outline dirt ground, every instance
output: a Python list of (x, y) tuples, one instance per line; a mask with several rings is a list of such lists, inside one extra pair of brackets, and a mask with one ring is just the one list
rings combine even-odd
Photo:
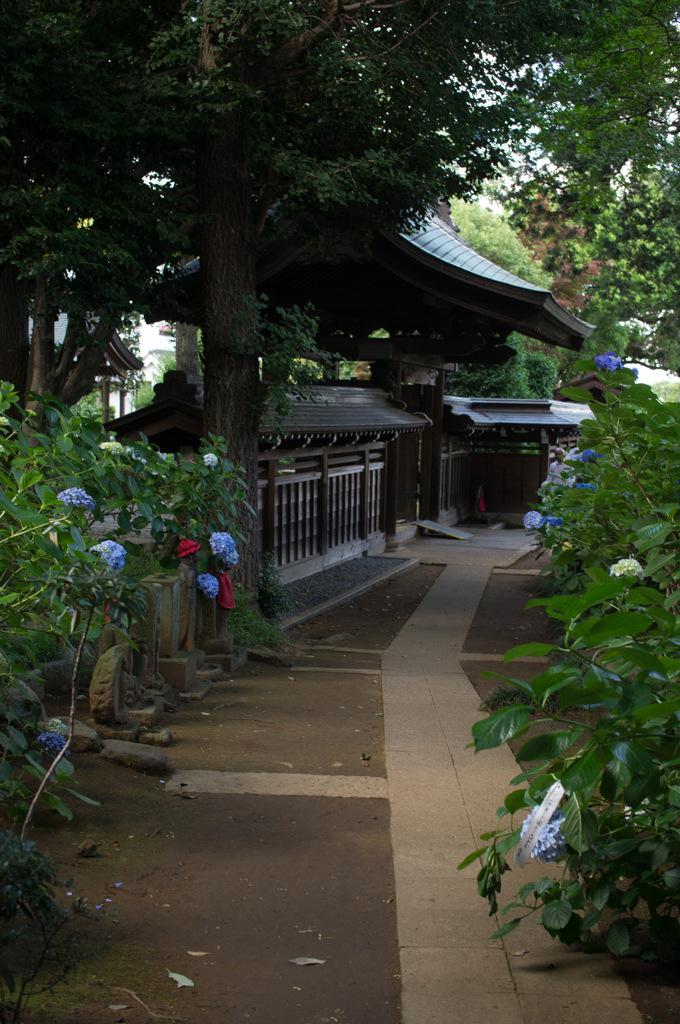
[[(351, 1024), (397, 1024), (400, 1020), (398, 962), (388, 801), (383, 800), (200, 794), (192, 801), (164, 793), (166, 778), (107, 763), (92, 755), (74, 755), (76, 778), (85, 794), (102, 804), (95, 808), (68, 797), (75, 818), (69, 823), (46, 809), (39, 813), (31, 838), (60, 859), (71, 898), (85, 897), (101, 916), (85, 928), (91, 948), (100, 948), (99, 959), (84, 963), (72, 981), (35, 1000), (27, 1024), (100, 1024), (123, 1021), (139, 1024), (152, 1019), (129, 993), (133, 992), (156, 1013), (170, 1014), (189, 1024), (312, 1024), (341, 1021)], [(229, 681), (218, 682), (204, 701), (185, 704), (164, 720), (176, 742), (167, 750), (172, 768), (378, 776), (385, 771), (379, 656), (307, 650), (308, 643), (345, 632), (332, 646), (385, 649), (443, 568), (429, 565), (418, 568), (293, 631), (295, 668), (281, 669), (250, 662)], [(75, 849), (88, 836), (100, 844), (97, 858), (79, 859)], [(189, 976), (195, 987), (178, 989), (167, 971)], [(323, 959), (324, 964), (301, 967), (289, 962), (299, 956)], [(50, 700), (48, 714), (65, 714), (65, 701)]]
[[(556, 632), (540, 606), (529, 609), (525, 607), (528, 601), (540, 597), (539, 589), (543, 581), (539, 576), (502, 575), (497, 573), (491, 574), (472, 624), (462, 648), (463, 652), (503, 654), (510, 648), (528, 642), (555, 643)], [(527, 558), (536, 557), (530, 554)]]

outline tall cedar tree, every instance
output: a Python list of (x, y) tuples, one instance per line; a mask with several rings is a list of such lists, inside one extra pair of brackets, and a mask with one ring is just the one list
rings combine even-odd
[[(20, 0), (0, 8), (4, 65), (0, 64), (2, 108), (7, 140), (0, 198), (0, 259), (12, 285), (18, 273), (33, 288), (49, 334), (49, 318), (59, 304), (79, 316), (95, 310), (105, 326), (134, 302), (139, 306), (160, 262), (177, 265), (188, 250), (201, 256), (207, 431), (226, 437), (232, 459), (243, 466), (251, 495), (256, 495), (257, 424), (268, 390), (259, 373), (265, 344), (255, 324), (256, 256), (263, 234), (286, 233), (291, 242), (317, 240), (320, 246), (340, 237), (364, 247), (376, 231), (413, 224), (440, 195), (467, 195), (503, 161), (505, 144), (523, 96), (535, 86), (534, 68), (557, 54), (603, 12), (602, 0), (348, 0), (180, 0), (106, 0)], [(238, 525), (244, 538), (241, 579), (251, 591), (257, 578), (255, 516), (247, 511)], [(59, 364), (51, 354), (37, 378), (41, 388), (49, 387)]]

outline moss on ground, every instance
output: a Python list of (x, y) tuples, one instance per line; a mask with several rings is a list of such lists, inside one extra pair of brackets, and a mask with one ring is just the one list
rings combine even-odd
[(112, 1004), (134, 1004), (134, 1000), (115, 989), (122, 987), (132, 991), (157, 1012), (159, 1007), (168, 1008), (177, 992), (176, 984), (169, 979), (161, 956), (144, 947), (116, 943), (108, 947), (90, 947), (97, 957), (86, 961), (63, 983), (30, 999), (26, 1007), (31, 1015), (46, 1015), (57, 1020), (75, 1008), (88, 1005), (105, 1006)]

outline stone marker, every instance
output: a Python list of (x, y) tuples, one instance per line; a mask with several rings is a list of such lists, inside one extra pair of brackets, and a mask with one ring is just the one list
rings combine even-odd
[(138, 722), (143, 729), (149, 729), (157, 725), (161, 720), (164, 708), (164, 698), (161, 696), (143, 698), (149, 702), (146, 706), (139, 708), (135, 708), (128, 711), (129, 719), (133, 722)]
[(108, 648), (99, 659), (95, 668), (90, 686), (90, 707), (94, 721), (98, 724), (109, 726), (126, 723), (128, 719), (126, 704), (128, 678), (127, 667), (130, 650), (128, 644), (117, 644)]
[(121, 724), (109, 726), (96, 723), (94, 719), (88, 719), (86, 724), (96, 731), (101, 740), (119, 740), (133, 743), (137, 742), (141, 727), (140, 722), (129, 722)]
[(133, 743), (116, 740), (105, 740), (100, 757), (118, 763), (124, 764), (132, 768), (155, 771), (166, 771), (169, 767), (168, 755), (156, 748), (147, 744)]

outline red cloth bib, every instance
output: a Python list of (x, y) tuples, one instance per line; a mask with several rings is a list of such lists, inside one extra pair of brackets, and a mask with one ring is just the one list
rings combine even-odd
[(232, 584), (229, 576), (227, 572), (223, 572), (218, 577), (219, 590), (217, 596), (217, 603), (221, 608), (230, 610), (235, 607), (235, 603)]

